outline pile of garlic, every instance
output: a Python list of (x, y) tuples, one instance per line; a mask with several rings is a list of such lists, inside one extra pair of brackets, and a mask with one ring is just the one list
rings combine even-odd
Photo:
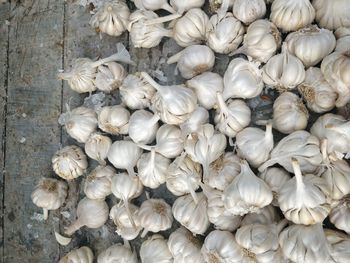
[[(115, 225), (115, 231), (124, 241), (108, 248), (97, 255), (97, 262), (138, 262), (138, 257), (143, 263), (174, 262), (180, 263), (259, 262), (279, 262), (310, 263), (349, 262), (350, 240), (350, 167), (350, 123), (349, 116), (350, 94), (350, 0), (273, 0), (209, 0), (210, 11), (205, 9), (205, 0), (133, 0), (136, 9), (130, 10), (125, 0), (104, 0), (89, 23), (102, 33), (114, 36), (129, 32), (132, 45), (136, 48), (150, 48), (158, 46), (164, 37), (172, 38), (183, 49), (167, 59), (168, 64), (177, 63), (178, 83), (161, 83), (146, 72), (127, 72), (126, 64), (133, 64), (125, 47), (119, 43), (117, 52), (109, 57), (95, 61), (88, 58), (79, 58), (73, 61), (71, 70), (58, 74), (76, 92), (90, 94), (98, 90), (106, 94), (120, 95), (121, 105), (99, 105), (93, 109), (83, 105), (61, 115), (59, 122), (80, 147), (72, 145), (61, 148), (52, 159), (53, 170), (61, 179), (43, 178), (32, 193), (32, 201), (42, 209), (47, 219), (49, 210), (56, 210), (65, 203), (70, 182), (83, 177), (82, 187), (86, 196), (80, 200), (76, 210), (77, 219), (66, 227), (65, 235), (71, 236), (82, 227), (99, 228), (110, 219)], [(250, 99), (264, 99), (272, 94), (276, 95), (273, 101), (273, 117), (255, 121)], [(82, 247), (69, 252), (60, 262), (93, 262), (94, 256), (90, 248)], [(223, 76), (214, 71), (218, 61), (216, 53), (232, 56)], [(162, 184), (177, 200), (169, 204), (167, 196), (152, 196)], [(136, 251), (128, 242), (140, 237), (143, 241), (140, 251)], [(105, 200), (111, 195), (120, 200), (110, 208)], [(88, 175), (88, 162), (96, 166)], [(175, 220), (182, 227), (173, 229)], [(327, 230), (323, 224), (328, 218), (331, 224), (327, 224)], [(144, 201), (138, 206), (137, 198)]]

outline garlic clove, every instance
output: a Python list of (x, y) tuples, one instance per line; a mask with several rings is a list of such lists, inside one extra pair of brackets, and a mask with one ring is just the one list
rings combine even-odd
[(111, 190), (111, 179), (115, 174), (115, 169), (110, 166), (98, 166), (86, 177), (84, 185), (84, 192), (88, 198), (93, 199), (103, 199), (112, 193)]
[(103, 165), (106, 163), (105, 160), (107, 157), (108, 152), (112, 144), (112, 140), (108, 137), (96, 132), (92, 133), (88, 139), (85, 144), (85, 153), (91, 158), (98, 161), (99, 163)]
[(60, 259), (59, 263), (73, 262), (74, 263), (93, 263), (94, 257), (92, 250), (88, 247), (84, 246), (77, 249), (75, 249), (71, 251), (62, 258)]
[(108, 93), (112, 92), (120, 87), (124, 79), (127, 75), (127, 73), (123, 66), (121, 64), (114, 62), (110, 62), (105, 65), (98, 66), (95, 83), (97, 88), (102, 91)]
[(138, 263), (136, 251), (132, 252), (130, 245), (127, 241), (124, 240), (124, 245), (120, 243), (115, 244), (111, 246), (98, 255), (97, 262), (98, 263), (122, 262), (134, 263)]
[(233, 0), (233, 14), (234, 16), (245, 24), (249, 24), (260, 18), (264, 17), (266, 12), (266, 7), (265, 0)]
[(129, 126), (128, 130), (130, 138), (136, 143), (143, 144), (148, 144), (153, 142), (156, 137), (156, 134), (159, 127), (158, 120), (159, 120), (159, 116), (157, 114), (153, 114), (145, 110), (136, 110), (131, 116), (129, 120)]
[(173, 263), (173, 257), (169, 250), (168, 246), (167, 245), (167, 240), (165, 240), (163, 236), (157, 234), (152, 236), (145, 241), (141, 244), (140, 253), (141, 262), (144, 263)]
[(101, 130), (108, 133), (113, 135), (126, 134), (128, 133), (129, 122), (130, 116), (130, 112), (122, 106), (120, 105), (117, 105), (113, 106), (108, 106), (102, 107), (102, 108), (98, 115), (98, 125)]
[(66, 246), (71, 242), (72, 238), (70, 238), (63, 236), (57, 232), (55, 230), (54, 235), (55, 233), (55, 238), (58, 243), (63, 246)]

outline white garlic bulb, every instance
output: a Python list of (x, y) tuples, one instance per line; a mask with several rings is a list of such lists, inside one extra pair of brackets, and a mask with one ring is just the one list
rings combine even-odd
[(170, 160), (160, 154), (158, 154), (154, 149), (149, 153), (143, 153), (137, 163), (138, 176), (143, 185), (153, 189), (157, 188), (166, 181), (166, 177), (168, 166), (169, 168)]
[(273, 205), (269, 205), (265, 207), (261, 209), (260, 209), (258, 213), (250, 213), (245, 215), (241, 222), (241, 226), (243, 226), (253, 224), (259, 224), (268, 225), (279, 222), (281, 219), (279, 212), (277, 212), (275, 207)]
[(132, 252), (130, 245), (127, 241), (124, 241), (124, 245), (120, 243), (115, 244), (111, 246), (98, 255), (97, 263), (110, 263), (119, 262), (138, 263), (136, 251)]
[(141, 244), (140, 253), (141, 262), (144, 263), (173, 263), (173, 257), (169, 250), (168, 246), (167, 245), (167, 240), (165, 240), (163, 236), (157, 234), (152, 236), (145, 241)]
[(274, 141), (272, 131), (272, 124), (266, 124), (266, 132), (258, 128), (250, 127), (246, 128), (239, 132), (236, 136), (236, 142), (237, 152), (240, 157), (247, 160), (250, 165), (256, 168), (268, 160), (271, 151), (274, 145)]
[(259, 167), (259, 171), (262, 172), (267, 168), (276, 164), (280, 164), (283, 168), (292, 173), (294, 171), (291, 162), (291, 157), (297, 159), (303, 173), (311, 173), (315, 171), (320, 165), (322, 161), (322, 155), (320, 151), (320, 143), (318, 138), (305, 131), (296, 131), (285, 137), (279, 142), (271, 152), (269, 160)]
[(109, 149), (112, 144), (112, 140), (107, 136), (105, 136), (97, 132), (93, 132), (88, 139), (85, 144), (85, 152), (87, 156), (93, 159), (98, 161), (99, 163), (103, 165), (106, 163), (105, 160), (107, 156)]
[(312, 23), (315, 17), (315, 10), (309, 0), (297, 0), (293, 1), (285, 0), (274, 0), (272, 4), (271, 9), (270, 20), (279, 28), (286, 32), (295, 31)]
[(197, 203), (195, 203), (191, 195), (185, 195), (180, 197), (176, 199), (172, 207), (172, 212), (174, 217), (178, 222), (189, 230), (194, 234), (204, 235), (210, 224), (207, 213), (207, 199), (205, 195), (201, 192), (202, 193), (197, 193)]
[(260, 18), (264, 17), (266, 12), (266, 7), (265, 0), (233, 0), (233, 11), (232, 11), (234, 16), (245, 24), (249, 24)]
[(150, 10), (154, 11), (162, 9), (167, 11), (171, 13), (175, 13), (175, 11), (169, 4), (167, 0), (133, 0), (135, 4), (138, 9), (143, 9)]
[(350, 11), (349, 0), (337, 0), (333, 1), (317, 0), (313, 0), (312, 3), (316, 11), (316, 20), (318, 24), (322, 27), (327, 29), (332, 30), (336, 29), (340, 27), (346, 27), (350, 26), (350, 20), (349, 15)]
[(177, 0), (170, 0), (170, 4), (177, 12), (181, 14), (193, 8), (199, 8), (203, 6), (205, 2), (205, 0), (193, 0), (189, 1)]
[(53, 169), (58, 176), (66, 180), (71, 180), (76, 178), (84, 174), (88, 166), (87, 158), (83, 152), (79, 147), (74, 145), (70, 145), (65, 147), (60, 150), (58, 150), (52, 158), (52, 163)]
[(148, 144), (154, 141), (155, 137), (156, 137), (156, 133), (159, 127), (158, 123), (159, 117), (157, 114), (152, 114), (152, 113), (145, 110), (136, 110), (131, 116), (129, 120), (129, 125), (128, 130), (130, 138), (136, 143), (144, 144)]
[(229, 64), (224, 75), (224, 90), (222, 95), (225, 101), (230, 98), (242, 98), (244, 99), (249, 98), (253, 98), (261, 94), (262, 90), (264, 86), (262, 75), (262, 71), (258, 67), (258, 63), (251, 62), (246, 60), (242, 58), (235, 58)]
[(274, 101), (273, 108), (273, 124), (274, 128), (280, 132), (285, 134), (289, 134), (298, 130), (304, 130), (308, 123), (309, 114), (307, 109), (303, 103), (302, 99), (299, 98), (296, 94), (289, 92), (284, 92)]
[(336, 42), (336, 46), (335, 51), (338, 52), (345, 52), (350, 51), (350, 26), (348, 27), (341, 27), (337, 29), (334, 33), (336, 37), (337, 41)]
[(174, 263), (204, 263), (204, 259), (201, 253), (201, 241), (197, 238), (189, 231), (185, 227), (181, 227), (176, 230), (170, 234), (168, 241), (168, 247), (174, 259)]
[(62, 258), (60, 259), (59, 263), (93, 263), (94, 257), (92, 250), (88, 247), (84, 246), (77, 249), (75, 249), (71, 251), (66, 255)]
[(248, 126), (251, 120), (251, 111), (247, 104), (242, 100), (231, 100), (231, 99), (226, 102), (224, 100), (222, 94), (218, 93), (217, 96), (218, 107), (217, 107), (214, 119), (215, 124), (217, 129), (222, 133), (230, 137), (231, 138), (235, 138), (236, 134)]
[(230, 185), (225, 188), (222, 199), (224, 203), (225, 208), (234, 215), (242, 215), (253, 212), (258, 212), (260, 208), (262, 208), (268, 205), (272, 202), (273, 197), (272, 192), (270, 188), (263, 180), (259, 178), (253, 173), (248, 164), (245, 160), (241, 160), (241, 170), (240, 174), (236, 176), (233, 180)]
[(62, 206), (65, 201), (67, 195), (67, 191), (68, 187), (66, 183), (52, 178), (42, 178), (36, 186), (31, 195), (31, 199), (34, 204), (39, 207), (43, 209), (44, 219), (46, 220), (48, 217), (48, 210), (55, 210)]
[(67, 235), (71, 235), (79, 229), (84, 226), (91, 228), (98, 228), (104, 225), (108, 218), (109, 210), (107, 203), (102, 199), (90, 199), (86, 197), (79, 201), (76, 211), (77, 218), (70, 226), (66, 228), (65, 232)]
[(336, 44), (336, 40), (333, 32), (326, 29), (319, 29), (316, 25), (312, 25), (301, 29), (295, 32), (290, 33), (285, 40), (289, 52), (299, 58), (303, 63), (305, 67), (315, 66), (317, 64), (325, 57), (329, 54), (334, 50)]
[(193, 111), (190, 117), (184, 123), (180, 124), (180, 128), (184, 137), (188, 136), (190, 133), (194, 133), (199, 131), (202, 125), (209, 122), (209, 112), (204, 108), (199, 106), (198, 108)]
[(141, 206), (138, 212), (138, 217), (140, 221), (140, 225), (144, 228), (141, 238), (145, 236), (148, 231), (156, 233), (162, 231), (164, 231), (171, 228), (173, 221), (173, 217), (170, 205), (166, 203), (163, 199), (149, 199), (144, 201)]
[(235, 18), (232, 13), (228, 12), (224, 15), (220, 14), (215, 14), (210, 18), (207, 30), (207, 42), (209, 47), (214, 51), (218, 53), (227, 54), (237, 49), (237, 47), (241, 44), (245, 30), (243, 26), (240, 21)]
[(122, 102), (129, 108), (134, 110), (137, 109), (143, 109), (149, 107), (151, 104), (151, 100), (154, 95), (156, 91), (151, 85), (138, 74), (129, 74), (124, 80), (120, 88), (119, 89), (121, 97)]
[(192, 45), (187, 47), (183, 50), (169, 58), (167, 62), (169, 64), (177, 63), (177, 67), (180, 72), (182, 77), (186, 79), (190, 79), (197, 75), (207, 71), (210, 71), (213, 67), (215, 63), (215, 56), (213, 51), (208, 47), (204, 45)]
[(329, 229), (324, 229), (325, 234), (327, 240), (331, 247), (331, 252), (330, 250), (331, 258), (329, 261), (331, 263), (346, 263), (348, 260), (350, 256), (349, 250), (350, 246), (350, 241), (349, 237), (345, 234), (342, 233), (342, 232)]
[(332, 110), (335, 106), (338, 95), (334, 89), (331, 86), (325, 79), (320, 69), (315, 67), (310, 67), (306, 72), (305, 80), (298, 86), (298, 90), (306, 102), (308, 108), (315, 112), (319, 113), (323, 113)]
[(178, 45), (185, 47), (191, 46), (196, 44), (200, 44), (202, 42), (206, 40), (207, 29), (209, 21), (209, 19), (207, 15), (202, 9), (198, 8), (192, 8), (183, 16), (176, 21), (173, 27), (173, 34), (172, 36)]
[(349, 195), (348, 195), (339, 201), (337, 205), (333, 208), (332, 209), (329, 215), (330, 222), (334, 224), (336, 228), (344, 231), (350, 234), (350, 206)]
[(96, 87), (100, 90), (104, 92), (109, 93), (119, 88), (127, 74), (126, 70), (124, 68), (121, 64), (114, 62), (108, 62), (110, 63), (106, 63), (106, 65), (102, 65), (98, 67), (95, 81)]
[(216, 98), (216, 93), (222, 93), (224, 87), (223, 82), (223, 78), (219, 74), (211, 72), (205, 72), (199, 75), (198, 75), (191, 79), (186, 82), (186, 86), (194, 90), (197, 96), (199, 104), (208, 110), (212, 109), (217, 103)]
[(110, 134), (116, 135), (121, 134), (126, 134), (128, 133), (128, 129), (130, 116), (130, 112), (122, 106), (120, 105), (116, 105), (114, 106), (108, 106), (102, 107), (102, 108), (98, 115), (98, 125), (101, 130)]
[(111, 179), (115, 174), (115, 169), (110, 166), (98, 166), (87, 176), (84, 185), (84, 192), (88, 198), (93, 199), (103, 199), (112, 193), (111, 190)]

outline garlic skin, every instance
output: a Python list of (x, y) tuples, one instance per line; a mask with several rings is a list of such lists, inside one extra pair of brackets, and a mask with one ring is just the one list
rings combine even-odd
[(216, 99), (216, 93), (222, 93), (224, 88), (223, 79), (219, 74), (211, 72), (205, 72), (199, 75), (198, 75), (191, 79), (186, 82), (186, 86), (190, 88), (194, 91), (197, 96), (199, 104), (208, 110), (213, 109), (217, 102)]
[(273, 198), (272, 192), (269, 186), (261, 179), (256, 176), (251, 170), (248, 164), (245, 160), (241, 160), (241, 170), (240, 174), (236, 176), (233, 180), (230, 185), (225, 188), (222, 198), (225, 207), (231, 214), (236, 215), (240, 215), (242, 216), (248, 213), (254, 212), (258, 212), (260, 208), (262, 208), (268, 205), (272, 202)]
[(190, 1), (176, 0), (170, 0), (170, 4), (177, 12), (181, 14), (193, 8), (199, 8), (203, 6), (205, 2), (205, 0), (194, 0)]
[(165, 240), (163, 236), (157, 234), (152, 236), (142, 243), (140, 250), (140, 254), (141, 262), (144, 263), (174, 263), (173, 259), (172, 254), (171, 254), (167, 245), (167, 240)]
[(289, 92), (284, 92), (276, 99), (273, 105), (273, 125), (275, 129), (282, 133), (286, 134), (290, 134), (298, 130), (304, 130), (308, 123), (309, 114), (307, 109), (300, 98), (296, 94)]
[(265, 0), (233, 0), (233, 7), (232, 11), (234, 16), (245, 24), (249, 24), (260, 18), (264, 17), (266, 12), (266, 7)]
[(186, 79), (190, 79), (204, 72), (209, 71), (212, 69), (215, 63), (215, 56), (213, 51), (208, 47), (204, 45), (191, 45), (168, 59), (167, 63), (172, 64), (177, 62), (177, 67), (180, 72), (181, 76)]
[(85, 153), (86, 153), (88, 157), (97, 161), (102, 165), (105, 165), (105, 160), (107, 157), (108, 152), (112, 144), (112, 140), (108, 137), (96, 132), (92, 133), (88, 139), (85, 144)]
[(326, 28), (330, 30), (334, 30), (340, 27), (350, 27), (350, 20), (349, 16), (350, 8), (348, 0), (338, 0), (330, 2), (331, 1), (317, 0), (313, 0), (312, 4), (316, 11), (316, 21), (321, 27)]
[(176, 199), (172, 207), (172, 212), (174, 217), (181, 225), (185, 227), (189, 230), (195, 235), (203, 235), (208, 228), (210, 224), (207, 213), (207, 199), (205, 195), (201, 192), (197, 194), (197, 203), (195, 203), (191, 195), (185, 195), (180, 197)]
[(127, 75), (127, 73), (123, 66), (121, 64), (114, 62), (108, 62), (110, 63), (106, 63), (106, 65), (102, 65), (98, 67), (95, 82), (97, 89), (98, 89), (104, 92), (109, 93), (119, 88), (121, 85), (124, 79)]
[(194, 110), (188, 120), (187, 119), (184, 123), (180, 124), (180, 128), (184, 137), (188, 136), (191, 133), (195, 133), (199, 131), (202, 125), (203, 125), (209, 122), (209, 112), (204, 108), (199, 106), (195, 111)]
[(272, 124), (268, 124), (266, 127), (266, 132), (258, 128), (250, 127), (246, 128), (239, 132), (236, 136), (236, 142), (237, 152), (239, 156), (248, 161), (250, 165), (256, 168), (268, 160), (271, 150), (273, 149), (274, 143), (272, 131)]
[(337, 39), (336, 44), (335, 52), (345, 52), (350, 51), (350, 26), (348, 27), (341, 27), (337, 29), (334, 33)]
[(60, 177), (66, 180), (71, 180), (76, 178), (84, 174), (88, 166), (87, 157), (79, 147), (74, 145), (70, 145), (65, 147), (60, 150), (58, 150), (52, 158), (52, 166), (55, 173)]
[(329, 215), (330, 222), (334, 224), (336, 228), (344, 231), (349, 234), (350, 234), (350, 226), (349, 222), (350, 218), (350, 212), (349, 205), (350, 203), (349, 198), (349, 194), (339, 201), (339, 202), (331, 211)]
[(126, 134), (128, 133), (128, 129), (130, 116), (130, 112), (122, 106), (120, 105), (116, 105), (114, 106), (106, 106), (102, 108), (98, 115), (98, 125), (101, 130), (108, 133), (113, 135)]
[(325, 234), (327, 240), (331, 247), (331, 251), (330, 252), (331, 256), (330, 263), (346, 263), (350, 255), (349, 251), (350, 241), (349, 237), (341, 232), (328, 229), (324, 229)]
[(84, 226), (91, 228), (98, 228), (104, 225), (108, 219), (109, 209), (107, 204), (104, 200), (100, 199), (90, 199), (86, 197), (79, 201), (76, 211), (77, 218), (70, 226), (66, 228), (65, 233), (69, 236), (73, 234), (79, 229)]
[(124, 245), (120, 243), (115, 244), (111, 246), (98, 255), (97, 263), (110, 263), (119, 262), (138, 263), (136, 251), (132, 252), (130, 245), (127, 241), (124, 241)]
[(231, 98), (241, 98), (245, 99), (249, 98), (253, 98), (261, 94), (262, 90), (264, 86), (262, 75), (262, 71), (258, 67), (258, 63), (251, 62), (246, 60), (242, 58), (235, 58), (230, 62), (224, 75), (224, 90), (222, 95), (224, 100)]
[(111, 190), (111, 179), (115, 174), (115, 169), (110, 166), (98, 166), (87, 176), (84, 185), (84, 192), (87, 197), (91, 199), (103, 199), (112, 193)]
[(209, 0), (209, 12), (212, 13), (216, 13), (224, 8), (223, 4), (226, 3), (228, 4), (228, 8), (232, 8), (234, 0), (229, 0), (226, 2), (225, 2), (226, 0)]
[(135, 4), (138, 9), (143, 9), (150, 10), (154, 11), (162, 9), (167, 11), (171, 13), (175, 13), (175, 10), (169, 5), (167, 0), (133, 0)]
[(306, 71), (305, 80), (298, 86), (298, 90), (306, 102), (309, 109), (317, 113), (322, 113), (327, 112), (331, 110), (335, 107), (336, 101), (338, 97), (337, 93), (325, 79), (320, 69), (315, 67), (311, 67)]
[(185, 227), (181, 227), (176, 230), (170, 234), (168, 241), (168, 248), (174, 259), (174, 263), (204, 263), (204, 259), (201, 253), (201, 241), (197, 238), (189, 231)]
[(295, 31), (308, 25), (312, 23), (315, 18), (315, 10), (309, 0), (298, 0), (294, 1), (284, 0), (274, 0), (272, 4), (271, 9), (270, 20), (279, 28), (281, 28), (283, 32)]
[(192, 8), (183, 16), (176, 20), (173, 29), (173, 34), (172, 36), (176, 42), (179, 46), (186, 47), (198, 44), (206, 40), (207, 29), (209, 21), (209, 19), (207, 15), (202, 9), (198, 8)]
[(121, 97), (122, 102), (129, 108), (133, 110), (140, 109), (148, 108), (151, 104), (151, 100), (156, 92), (152, 85), (151, 85), (138, 74), (129, 74), (124, 80), (120, 88), (119, 89)]
[(236, 243), (235, 238), (230, 232), (226, 231), (214, 230), (208, 234), (201, 249), (205, 262), (222, 262), (237, 263), (241, 263), (243, 259), (241, 250), (238, 244)]
[(223, 54), (227, 54), (237, 49), (242, 42), (245, 30), (241, 22), (234, 17), (232, 13), (228, 12), (225, 14), (214, 14), (210, 19), (208, 23), (207, 36), (207, 42), (209, 47), (215, 52)]
[(84, 246), (77, 249), (75, 249), (71, 251), (66, 255), (62, 258), (60, 259), (59, 263), (93, 263), (94, 257), (92, 250), (88, 247)]
[(295, 32), (290, 33), (285, 40), (288, 50), (292, 54), (300, 59), (303, 63), (306, 68), (313, 66), (317, 64), (325, 57), (333, 51), (336, 45), (336, 40), (333, 32), (326, 29), (319, 29), (316, 25), (312, 25), (301, 29)]
[(153, 114), (145, 110), (136, 110), (131, 116), (129, 120), (129, 125), (128, 130), (130, 138), (136, 143), (144, 144), (148, 144), (154, 141), (157, 131), (159, 127), (158, 120), (159, 120), (159, 116), (155, 114)]
[[(158, 129), (156, 136), (156, 139), (157, 143), (154, 149), (158, 153), (159, 153), (165, 157), (171, 159), (176, 157), (181, 154), (184, 148), (184, 141), (182, 137), (182, 134), (181, 129), (174, 125), (164, 124)], [(152, 146), (148, 149), (150, 150), (155, 146)]]
[(250, 213), (245, 215), (241, 222), (241, 226), (243, 226), (253, 224), (258, 224), (269, 225), (274, 223), (278, 223), (281, 219), (279, 213), (273, 205), (269, 205), (259, 210), (259, 213)]
[(42, 178), (36, 186), (31, 195), (31, 199), (34, 204), (39, 207), (43, 208), (44, 216), (45, 221), (48, 217), (48, 210), (55, 210), (62, 206), (65, 201), (67, 194), (68, 187), (66, 183), (52, 178)]

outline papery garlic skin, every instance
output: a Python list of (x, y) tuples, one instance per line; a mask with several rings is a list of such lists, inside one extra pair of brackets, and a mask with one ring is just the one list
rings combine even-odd
[(177, 12), (181, 14), (193, 8), (199, 8), (203, 6), (205, 2), (205, 0), (194, 0), (190, 1), (176, 0), (170, 0), (170, 4)]
[(260, 224), (269, 225), (274, 223), (278, 223), (281, 219), (279, 212), (277, 212), (275, 207), (273, 205), (269, 205), (259, 210), (259, 213), (250, 213), (245, 215), (241, 222), (241, 226), (243, 226), (253, 224)]
[(223, 54), (227, 54), (237, 49), (237, 47), (241, 44), (245, 30), (243, 26), (240, 21), (235, 18), (232, 13), (228, 12), (223, 15), (219, 14), (215, 14), (211, 16), (208, 24), (207, 41), (210, 48), (215, 52)]
[(271, 9), (270, 19), (277, 27), (282, 29), (284, 32), (295, 31), (312, 23), (315, 17), (315, 10), (309, 0), (297, 0), (293, 1), (285, 0), (274, 0), (272, 4)]
[[(209, 12), (212, 13), (216, 13), (221, 9), (223, 9), (223, 4), (224, 4), (226, 0), (211, 0), (207, 1), (209, 2)], [(227, 0), (228, 8), (232, 8), (234, 0), (228, 0), (228, 2)]]
[(344, 231), (349, 234), (350, 234), (350, 208), (349, 194), (339, 201), (339, 202), (331, 211), (329, 215), (330, 222), (334, 224), (336, 228)]
[(109, 93), (119, 88), (121, 85), (124, 79), (127, 75), (127, 73), (123, 66), (121, 64), (114, 62), (108, 62), (110, 63), (106, 63), (106, 65), (102, 65), (98, 67), (95, 82), (98, 89), (107, 93)]
[(62, 258), (60, 259), (59, 263), (93, 263), (94, 257), (92, 250), (88, 247), (84, 246), (77, 249), (75, 249), (71, 251), (66, 255)]
[(312, 25), (301, 29), (295, 32), (290, 33), (285, 40), (289, 52), (299, 58), (303, 63), (306, 68), (314, 66), (320, 62), (320, 61), (334, 50), (336, 44), (336, 40), (333, 32), (326, 29), (319, 29), (316, 25)]
[(102, 108), (98, 115), (98, 124), (99, 128), (105, 132), (115, 135), (123, 134), (127, 134), (128, 132), (128, 128), (130, 116), (130, 112), (122, 106), (120, 105), (117, 105), (113, 106), (106, 106)]
[(105, 160), (107, 156), (109, 149), (112, 144), (112, 140), (108, 137), (96, 132), (92, 133), (88, 139), (85, 144), (85, 153), (91, 158), (98, 161), (99, 163), (103, 165), (106, 163)]
[(349, 249), (350, 245), (350, 241), (349, 237), (345, 234), (342, 233), (342, 232), (329, 229), (324, 229), (325, 234), (327, 240), (331, 247), (331, 252), (330, 250), (331, 258), (329, 261), (331, 263), (346, 263), (350, 256)]
[(181, 154), (184, 148), (184, 141), (182, 137), (182, 133), (180, 129), (177, 126), (168, 124), (163, 124), (158, 130), (156, 136), (157, 145), (155, 147), (155, 151), (159, 153), (165, 157), (170, 159), (176, 157)]
[(171, 13), (175, 13), (175, 10), (169, 5), (167, 0), (133, 0), (135, 4), (138, 9), (143, 9), (150, 10), (154, 11), (162, 9), (167, 11)]
[(337, 39), (336, 45), (335, 52), (345, 52), (350, 51), (350, 26), (348, 27), (341, 27), (337, 29), (334, 33)]
[(132, 252), (129, 243), (125, 243), (125, 240), (123, 245), (120, 243), (115, 244), (111, 246), (98, 255), (97, 263), (112, 263), (117, 262), (138, 263), (136, 251)]
[(148, 144), (154, 141), (155, 137), (156, 137), (156, 133), (159, 127), (158, 123), (159, 117), (158, 115), (154, 114), (151, 113), (145, 110), (136, 110), (131, 116), (129, 120), (129, 125), (128, 130), (130, 138), (136, 143), (144, 144)]
[(266, 12), (266, 7), (265, 0), (233, 0), (233, 7), (232, 11), (234, 16), (245, 24), (249, 24), (260, 18), (264, 17)]
[(350, 20), (349, 15), (350, 11), (349, 0), (324, 1), (326, 0), (313, 0), (312, 3), (316, 11), (316, 20), (318, 24), (322, 27), (330, 30), (334, 30), (340, 27), (346, 27), (350, 26)]
[(162, 235), (154, 235), (142, 243), (140, 250), (140, 256), (142, 263), (174, 263), (173, 259), (172, 254), (171, 254), (167, 245), (167, 242)]
[(53, 169), (58, 176), (66, 180), (71, 180), (76, 178), (84, 174), (88, 166), (87, 158), (83, 152), (79, 147), (74, 145), (70, 145), (63, 148), (55, 153), (55, 154), (52, 158), (52, 163)]
[(93, 199), (103, 199), (112, 193), (111, 190), (111, 179), (114, 175), (116, 171), (115, 170), (115, 169), (110, 166), (98, 166), (87, 176), (84, 185), (84, 192), (88, 198)]
[(174, 217), (178, 222), (189, 230), (194, 234), (204, 235), (210, 224), (207, 213), (207, 200), (206, 196), (202, 193), (197, 193), (197, 203), (195, 203), (191, 195), (185, 195), (180, 197), (176, 199), (172, 207), (172, 212)]
[(308, 123), (309, 114), (307, 109), (299, 97), (293, 93), (289, 92), (284, 92), (276, 99), (273, 105), (273, 126), (280, 132), (286, 134), (290, 134), (298, 130), (304, 130)]
[(180, 128), (184, 137), (189, 135), (191, 133), (195, 133), (199, 131), (202, 125), (203, 125), (209, 122), (209, 113), (205, 108), (201, 107), (196, 107), (198, 108), (194, 111), (193, 111), (190, 117), (184, 123), (180, 124)]

